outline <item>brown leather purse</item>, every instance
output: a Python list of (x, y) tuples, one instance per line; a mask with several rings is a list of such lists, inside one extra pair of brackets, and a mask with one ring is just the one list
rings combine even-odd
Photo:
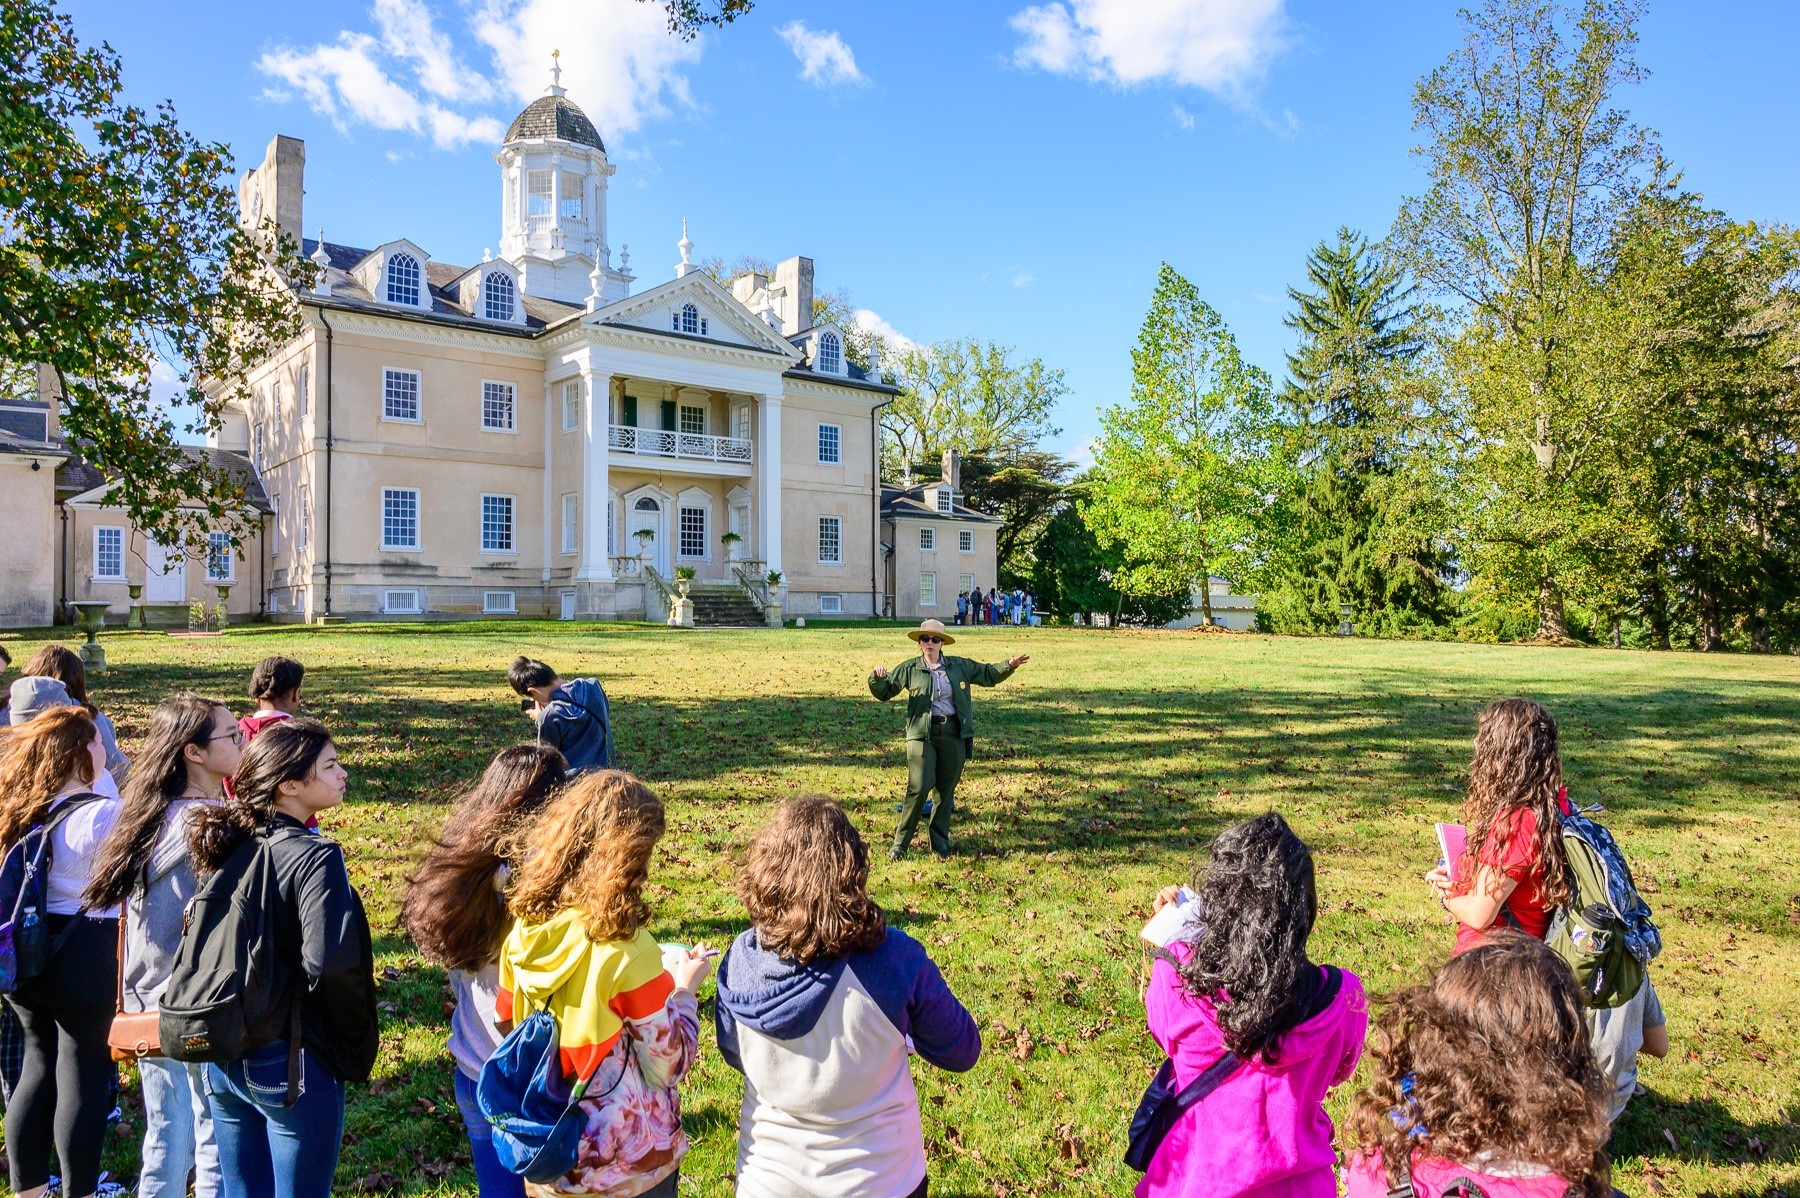
[(155, 1008), (142, 1012), (125, 1012), (123, 1008), (123, 976), (125, 960), (127, 915), (126, 903), (121, 901), (118, 940), (118, 984), (115, 1001), (115, 1015), (109, 1029), (108, 1042), (112, 1059), (116, 1061), (136, 1060), (148, 1057), (161, 1057), (159, 1024), (160, 1012)]

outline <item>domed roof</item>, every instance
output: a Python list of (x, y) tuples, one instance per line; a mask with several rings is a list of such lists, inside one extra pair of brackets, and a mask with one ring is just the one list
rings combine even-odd
[(561, 94), (551, 94), (540, 97), (523, 110), (510, 125), (504, 140), (508, 142), (524, 139), (557, 139), (587, 146), (606, 152), (598, 131), (592, 122), (578, 106)]

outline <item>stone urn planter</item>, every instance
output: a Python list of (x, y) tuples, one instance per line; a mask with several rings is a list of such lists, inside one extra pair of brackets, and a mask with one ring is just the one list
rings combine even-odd
[(130, 602), (126, 627), (132, 630), (142, 630), (145, 626), (143, 607), (141, 602), (143, 589), (143, 584), (127, 584), (127, 589)]
[(108, 601), (71, 601), (68, 606), (74, 611), (77, 625), (86, 637), (85, 643), (79, 646), (79, 655), (87, 672), (102, 671), (108, 668), (104, 650), (97, 640), (97, 634), (104, 626)]

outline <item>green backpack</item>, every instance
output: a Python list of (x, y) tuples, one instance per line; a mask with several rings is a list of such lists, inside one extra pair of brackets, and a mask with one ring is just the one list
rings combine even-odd
[(1570, 903), (1555, 912), (1544, 939), (1549, 948), (1571, 968), (1591, 1008), (1613, 1008), (1624, 1004), (1636, 995), (1643, 984), (1648, 962), (1661, 951), (1661, 939), (1648, 907), (1635, 887), (1628, 865), (1609, 831), (1564, 800), (1559, 818), (1561, 844), (1570, 869), (1572, 892)]

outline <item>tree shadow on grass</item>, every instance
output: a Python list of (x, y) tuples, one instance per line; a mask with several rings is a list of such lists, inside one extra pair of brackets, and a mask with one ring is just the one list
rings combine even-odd
[(1800, 1158), (1800, 1126), (1794, 1121), (1800, 1111), (1784, 1112), (1785, 1117), (1758, 1123), (1743, 1123), (1714, 1098), (1673, 1100), (1651, 1091), (1634, 1099), (1614, 1127), (1607, 1151), (1615, 1158), (1675, 1159), (1712, 1164), (1761, 1165), (1776, 1161), (1793, 1162)]

